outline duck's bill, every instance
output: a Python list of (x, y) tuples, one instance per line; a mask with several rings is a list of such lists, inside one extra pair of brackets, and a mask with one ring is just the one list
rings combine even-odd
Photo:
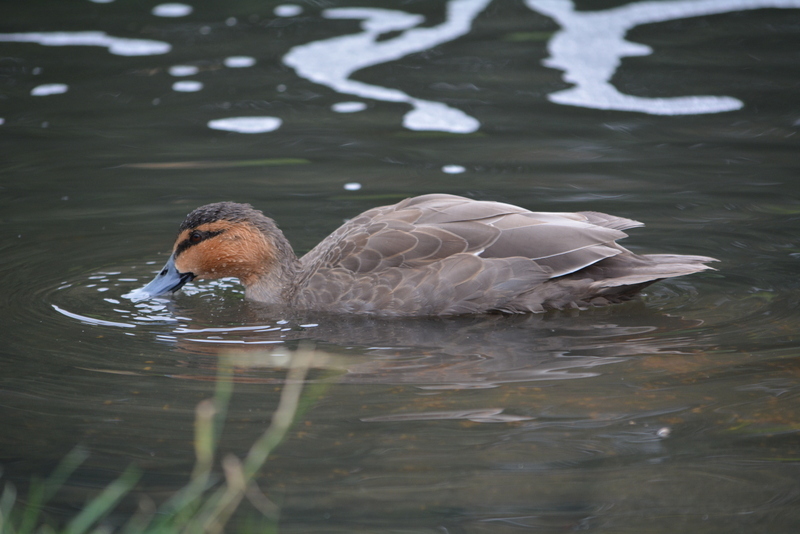
[(194, 273), (181, 273), (176, 269), (173, 256), (171, 256), (162, 270), (156, 276), (152, 281), (142, 288), (136, 290), (124, 295), (134, 301), (140, 301), (178, 291), (186, 283), (194, 278)]

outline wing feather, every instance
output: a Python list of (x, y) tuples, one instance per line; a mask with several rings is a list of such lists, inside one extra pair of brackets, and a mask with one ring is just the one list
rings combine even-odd
[(475, 201), (450, 195), (425, 195), (404, 201), (394, 206), (373, 209), (352, 220), (322, 242), (301, 260), (303, 264), (330, 267), (343, 267), (360, 273), (373, 272), (400, 266), (417, 267), (428, 262), (439, 261), (452, 255), (467, 252), (487, 258), (526, 257), (552, 268), (555, 276), (575, 271), (602, 259), (620, 253), (614, 241), (627, 236), (619, 229), (637, 225), (636, 221), (590, 212), (585, 214), (565, 213), (537, 213), (504, 203)]
[(361, 313), (381, 313), (391, 315), (455, 314), (495, 310), (514, 312), (539, 311), (547, 307), (573, 306), (590, 301), (600, 288), (610, 295), (614, 286), (645, 285), (657, 279), (706, 269), (702, 262), (711, 258), (682, 256), (636, 256), (615, 242), (627, 236), (622, 230), (642, 225), (637, 221), (596, 212), (560, 213), (533, 212), (504, 203), (476, 201), (451, 195), (437, 194), (407, 199), (395, 205), (371, 209), (342, 226), (300, 260), (304, 272), (296, 302), (310, 308)]

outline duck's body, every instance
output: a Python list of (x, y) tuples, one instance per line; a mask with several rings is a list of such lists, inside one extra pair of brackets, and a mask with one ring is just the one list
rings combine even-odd
[(248, 205), (225, 202), (204, 206), (187, 215), (166, 268), (141, 292), (149, 296), (179, 289), (186, 280), (235, 276), (243, 283), (247, 299), (298, 309), (340, 313), (400, 316), (446, 315), (492, 312), (522, 313), (611, 303), (625, 300), (656, 280), (702, 271), (713, 257), (676, 255), (635, 255), (615, 242), (627, 235), (621, 230), (642, 225), (636, 221), (594, 212), (562, 213), (536, 213), (508, 204), (472, 200), (452, 195), (434, 194), (411, 198), (394, 205), (371, 209), (352, 219), (298, 260), (276, 223)]

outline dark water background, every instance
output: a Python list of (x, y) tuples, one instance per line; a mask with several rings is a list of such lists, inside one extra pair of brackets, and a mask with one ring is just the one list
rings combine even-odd
[[(255, 366), (240, 367), (221, 450), (242, 455), (270, 421), (285, 372), (278, 367), (304, 339), (342, 360), (338, 371), (314, 370), (308, 382), (326, 384), (258, 478), (261, 488), (282, 507), (280, 530), (292, 532), (795, 532), (800, 525), (800, 281), (800, 99), (800, 6), (681, 18), (633, 27), (626, 38), (653, 48), (652, 55), (624, 58), (610, 81), (622, 93), (650, 98), (722, 94), (745, 103), (738, 111), (668, 116), (555, 104), (547, 96), (570, 87), (559, 70), (542, 66), (558, 23), (518, 1), (494, 0), (474, 18), (467, 35), (357, 72), (352, 78), (459, 109), (481, 123), (474, 133), (408, 129), (402, 125), (410, 104), (346, 95), (301, 77), (281, 60), (294, 46), (359, 32), (359, 21), (326, 19), (322, 7), (380, 7), (425, 15), (424, 28), (444, 22), (446, 2), (303, 2), (298, 16), (276, 16), (274, 2), (194, 2), (191, 15), (170, 18), (152, 15), (153, 2), (119, 0), (108, 3), (39, 1), (4, 3), (0, 34), (100, 31), (112, 36), (170, 43), (169, 53), (126, 57), (99, 46), (46, 46), (31, 42), (0, 42), (0, 295), (0, 461), (4, 478), (22, 486), (33, 475), (46, 475), (71, 448), (83, 444), (91, 455), (54, 512), (67, 515), (133, 461), (146, 471), (139, 490), (157, 500), (184, 484), (191, 470), (194, 406), (212, 394), (218, 358), (232, 347), (254, 349)], [(370, 207), (432, 191), (510, 202), (538, 211), (600, 210), (646, 222), (624, 242), (635, 251), (710, 255), (720, 259), (717, 271), (659, 283), (634, 302), (608, 308), (520, 317), (498, 316), (394, 321), (305, 316), (277, 317), (244, 300), (236, 283), (197, 284), (168, 302), (135, 305), (121, 296), (144, 283), (165, 259), (180, 220), (194, 207), (219, 200), (248, 201), (275, 219), (301, 254), (347, 219)], [(210, 129), (208, 121), (239, 116), (280, 118), (275, 131), (251, 134)], [(339, 101), (362, 101), (367, 108), (354, 114), (331, 111)], [(34, 88), (55, 83), (68, 85), (65, 93), (36, 96)], [(228, 68), (223, 60), (236, 55), (256, 59), (251, 67)], [(578, 2), (579, 9), (607, 10), (627, 2)], [(198, 67), (189, 78), (169, 75), (175, 64)], [(199, 92), (175, 91), (174, 82), (201, 81)], [(462, 165), (464, 173), (443, 172), (445, 165)], [(403, 33), (398, 30), (379, 36), (384, 43)]]

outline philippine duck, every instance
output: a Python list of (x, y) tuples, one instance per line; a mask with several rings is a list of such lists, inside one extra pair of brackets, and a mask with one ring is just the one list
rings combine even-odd
[(491, 312), (522, 313), (614, 303), (630, 299), (637, 292), (655, 281), (710, 269), (704, 263), (717, 260), (711, 257), (664, 254), (636, 255), (615, 242), (627, 236), (622, 230), (643, 225), (637, 221), (596, 212), (559, 213), (533, 212), (510, 204), (474, 200), (447, 194), (430, 194), (407, 199), (397, 204), (370, 209), (344, 224), (300, 259), (273, 220), (247, 204), (223, 202), (206, 205), (191, 212), (182, 223), (169, 260), (152, 282), (130, 295), (135, 301), (177, 291), (189, 280), (237, 277), (245, 289), (245, 298), (297, 310), (394, 316), (454, 315)]

